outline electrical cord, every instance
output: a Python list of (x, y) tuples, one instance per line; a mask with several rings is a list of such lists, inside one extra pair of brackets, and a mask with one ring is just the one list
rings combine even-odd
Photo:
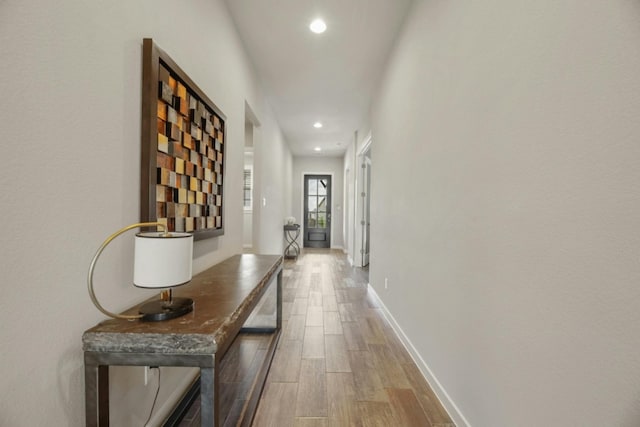
[(153, 402), (149, 415), (145, 423), (144, 424), (146, 427), (150, 420), (154, 410), (157, 400), (160, 388), (161, 372), (161, 370), (157, 367), (150, 367), (150, 369), (157, 369), (158, 373), (158, 381), (157, 388)]

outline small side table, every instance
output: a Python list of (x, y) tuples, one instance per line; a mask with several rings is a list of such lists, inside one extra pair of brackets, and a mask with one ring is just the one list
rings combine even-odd
[(284, 253), (284, 257), (287, 259), (296, 259), (300, 252), (300, 248), (297, 242), (297, 238), (299, 237), (300, 233), (300, 224), (294, 224), (292, 225), (284, 225), (284, 233), (287, 244)]

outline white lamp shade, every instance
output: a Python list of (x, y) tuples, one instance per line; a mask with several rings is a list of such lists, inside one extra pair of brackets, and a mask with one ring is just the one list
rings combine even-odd
[(192, 274), (193, 234), (183, 233), (146, 232), (136, 234), (135, 241), (134, 276), (134, 285), (146, 288), (166, 288), (181, 285), (191, 281)]

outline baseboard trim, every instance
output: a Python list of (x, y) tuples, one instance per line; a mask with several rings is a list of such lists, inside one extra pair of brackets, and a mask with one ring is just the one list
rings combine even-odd
[(377, 293), (373, 287), (369, 284), (368, 289), (371, 294), (379, 305), (383, 314), (402, 343), (407, 350), (419, 369), (425, 379), (431, 387), (442, 405), (454, 422), (457, 427), (471, 427), (471, 425), (451, 398), (431, 370), (428, 365), (420, 355), (410, 340), (406, 335)]

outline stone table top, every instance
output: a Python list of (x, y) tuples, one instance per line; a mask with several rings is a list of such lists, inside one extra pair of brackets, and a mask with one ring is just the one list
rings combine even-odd
[[(150, 322), (111, 319), (103, 321), (83, 334), (83, 351), (130, 353), (212, 354), (224, 350), (229, 346), (266, 289), (267, 285), (282, 266), (282, 255), (258, 255), (244, 254), (234, 256), (194, 276), (190, 283), (174, 289), (173, 296), (193, 298), (194, 302), (194, 310), (186, 315), (166, 321)], [(136, 315), (139, 304), (124, 313)]]

